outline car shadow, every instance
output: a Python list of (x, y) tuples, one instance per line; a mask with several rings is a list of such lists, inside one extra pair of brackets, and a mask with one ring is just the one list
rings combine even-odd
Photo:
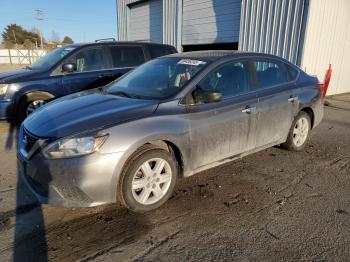
[(8, 150), (12, 150), (15, 146), (16, 148), (16, 140), (17, 138), (19, 125), (14, 121), (16, 120), (8, 120), (8, 126), (9, 124), (8, 132), (5, 143), (5, 150), (10, 151)]

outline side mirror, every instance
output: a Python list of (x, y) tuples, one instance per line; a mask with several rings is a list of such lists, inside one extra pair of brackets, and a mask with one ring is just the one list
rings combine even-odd
[(199, 88), (198, 88), (194, 91), (193, 96), (193, 97), (196, 103), (216, 103), (221, 101), (222, 99), (222, 94), (219, 92), (215, 91), (203, 90)]
[(62, 67), (62, 72), (67, 73), (71, 73), (77, 70), (77, 68), (76, 64), (72, 63), (65, 63), (67, 64), (63, 64)]

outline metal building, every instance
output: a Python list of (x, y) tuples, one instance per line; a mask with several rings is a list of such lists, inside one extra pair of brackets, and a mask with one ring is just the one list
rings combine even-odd
[(332, 64), (333, 72), (328, 94), (350, 92), (350, 67), (345, 64), (350, 60), (350, 0), (344, 0), (204, 0), (117, 0), (118, 26), (118, 39), (124, 40), (150, 41), (174, 45), (180, 51), (211, 49), (236, 49), (269, 53), (275, 54), (285, 58), (305, 69), (309, 74), (317, 75), (322, 82), (329, 64)]

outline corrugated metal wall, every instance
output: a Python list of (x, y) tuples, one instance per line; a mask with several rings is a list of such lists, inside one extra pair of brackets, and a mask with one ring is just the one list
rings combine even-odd
[(181, 30), (182, 8), (182, 0), (164, 0), (163, 3), (163, 19), (164, 23), (163, 32), (163, 43), (169, 44), (175, 46), (180, 52), (181, 50)]
[(183, 37), (182, 41), (183, 45), (204, 44), (234, 42), (238, 42), (239, 38), (240, 17), (241, 11), (241, 0), (222, 0), (218, 1), (212, 0), (208, 1), (198, 0), (183, 0)]
[[(169, 44), (174, 46), (181, 50), (181, 43), (179, 39), (179, 35), (181, 32), (181, 23), (178, 22), (181, 17), (182, 0), (162, 0), (163, 2), (163, 43)], [(118, 40), (129, 40), (128, 30), (131, 30), (129, 22), (130, 10), (130, 5), (139, 2), (146, 2), (141, 0), (117, 0), (118, 24)]]
[(163, 43), (163, 0), (151, 0), (145, 2), (137, 3), (128, 7), (130, 8), (129, 23), (128, 27), (130, 28), (128, 35), (129, 40), (136, 41), (150, 41), (158, 43)]
[(304, 44), (301, 66), (304, 69), (310, 74), (316, 74), (322, 82), (329, 63), (331, 63), (333, 68), (333, 74), (331, 80), (329, 89), (327, 95), (350, 92), (350, 68), (349, 64), (350, 58), (350, 0), (312, 0), (310, 4), (309, 12)]
[(123, 41), (129, 40), (128, 39), (127, 31), (128, 21), (128, 14), (130, 10), (128, 6), (130, 4), (135, 3), (141, 1), (139, 0), (116, 0), (117, 2), (117, 9), (118, 15), (117, 13), (118, 19), (118, 40)]
[(285, 58), (294, 63), (297, 63), (298, 59), (299, 45), (301, 36), (304, 7), (305, 0), (242, 0), (242, 7), (240, 31), (239, 49), (245, 51), (253, 51), (274, 54)]

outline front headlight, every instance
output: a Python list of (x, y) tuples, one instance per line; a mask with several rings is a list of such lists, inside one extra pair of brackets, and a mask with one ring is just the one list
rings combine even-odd
[(6, 84), (0, 84), (0, 95), (5, 95), (7, 91), (8, 87), (8, 85)]
[(10, 100), (19, 89), (21, 87), (17, 84), (0, 84), (0, 96), (4, 96), (2, 97), (6, 100)]
[(108, 135), (102, 135), (100, 136), (92, 136), (80, 137), (64, 138), (54, 142), (46, 147), (43, 152), (46, 158), (55, 159), (60, 158), (64, 158), (80, 156), (90, 154), (96, 151), (101, 147), (108, 137)]

